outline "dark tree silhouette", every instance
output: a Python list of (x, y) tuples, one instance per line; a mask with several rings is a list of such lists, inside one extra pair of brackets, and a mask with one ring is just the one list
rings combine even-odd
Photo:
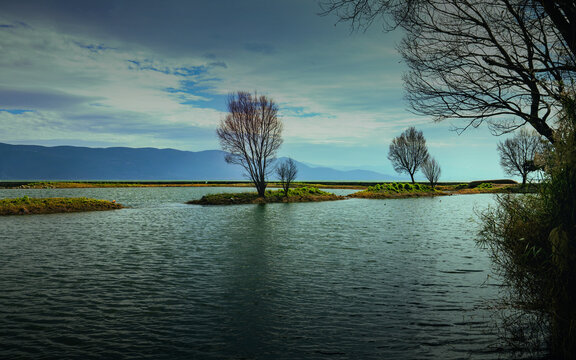
[(441, 169), (438, 163), (433, 157), (429, 157), (427, 161), (425, 161), (422, 165), (422, 172), (428, 180), (429, 181), (431, 186), (434, 187), (437, 185), (441, 173)]
[(276, 173), (281, 183), (281, 185), (284, 191), (285, 197), (288, 197), (288, 193), (290, 186), (291, 182), (296, 178), (298, 172), (297, 167), (293, 159), (289, 158), (284, 162), (282, 163), (276, 168)]
[(523, 129), (515, 136), (497, 144), (497, 148), (500, 155), (500, 163), (507, 174), (521, 176), (522, 178), (522, 186), (525, 186), (529, 173), (537, 170), (534, 161), (535, 155), (543, 149), (543, 144), (539, 135)]
[(393, 139), (389, 147), (388, 159), (392, 162), (394, 169), (399, 173), (406, 173), (410, 175), (412, 183), (415, 183), (414, 179), (414, 175), (428, 158), (429, 157), (425, 139), (422, 132), (417, 130), (413, 127), (410, 127), (401, 134), (400, 136)]
[(222, 149), (227, 152), (226, 162), (240, 165), (246, 170), (246, 176), (250, 178), (257, 190), (259, 196), (264, 197), (267, 184), (267, 178), (271, 170), (271, 163), (274, 159), (277, 152), (282, 143), (282, 122), (277, 118), (278, 107), (273, 100), (265, 96), (252, 95), (247, 92), (240, 91), (235, 94), (230, 94), (227, 103), (229, 113), (220, 124), (217, 133)]
[(576, 47), (575, 43), (576, 7), (572, 1), (498, 0), (328, 0), (324, 2), (325, 13), (335, 13), (344, 21), (350, 21), (355, 28), (363, 28), (382, 18), (386, 31), (400, 25), (407, 33), (399, 49), (411, 71), (405, 75), (406, 94), (412, 108), (419, 114), (431, 116), (438, 121), (445, 119), (464, 119), (461, 131), (471, 126), (476, 127), (486, 121), (497, 135), (513, 131), (528, 123), (549, 141), (554, 142), (552, 124), (560, 108), (559, 100), (574, 88), (574, 83), (568, 80), (576, 75)]

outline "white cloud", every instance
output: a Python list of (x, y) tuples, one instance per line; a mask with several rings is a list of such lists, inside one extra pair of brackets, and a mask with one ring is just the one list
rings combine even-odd
[[(455, 142), (454, 150), (467, 145), (466, 141), (446, 141), (457, 135), (428, 130), (438, 127), (430, 119), (409, 114), (403, 100), (401, 75), (405, 69), (394, 47), (400, 34), (381, 34), (375, 31), (350, 35), (346, 25), (333, 26), (335, 18), (317, 17), (318, 8), (308, 0), (285, 2), (249, 1), (240, 8), (235, 1), (223, 1), (227, 6), (236, 7), (234, 12), (221, 13), (221, 6), (206, 1), (199, 12), (198, 4), (183, 2), (161, 4), (145, 2), (135, 7), (126, 1), (82, 4), (86, 11), (58, 6), (48, 6), (42, 1), (26, 0), (34, 6), (20, 8), (17, 2), (0, 5), (4, 17), (0, 22), (14, 27), (0, 27), (0, 96), (0, 109), (35, 110), (18, 115), (0, 110), (0, 141), (27, 143), (74, 143), (81, 139), (86, 144), (108, 144), (118, 146), (152, 146), (196, 150), (218, 148), (214, 131), (223, 114), (225, 94), (238, 90), (257, 91), (272, 97), (279, 103), (285, 128), (285, 148), (304, 149), (306, 144), (312, 144), (319, 155), (321, 147), (359, 149), (357, 153), (350, 152), (349, 164), (369, 152), (376, 162), (382, 162), (381, 149), (410, 125), (425, 129), (431, 147), (444, 148)], [(325, 152), (324, 159), (330, 158), (332, 152)], [(317, 163), (324, 163), (318, 154)], [(310, 147), (303, 151), (308, 156)]]
[[(215, 127), (222, 115), (218, 110), (207, 107), (200, 107), (208, 98), (184, 92), (180, 89), (183, 80), (194, 81), (198, 75), (180, 75), (178, 69), (205, 65), (197, 59), (191, 59), (186, 63), (174, 62), (169, 59), (153, 60), (155, 54), (147, 53), (143, 50), (129, 53), (116, 46), (99, 48), (89, 44), (101, 44), (100, 40), (60, 33), (50, 28), (37, 29), (32, 26), (17, 25), (12, 28), (3, 28), (0, 46), (3, 51), (0, 64), (3, 70), (0, 76), (0, 83), (11, 96), (0, 98), (0, 109), (34, 110), (17, 116), (6, 112), (0, 113), (0, 120), (4, 126), (1, 136), (4, 141), (28, 139), (46, 140), (50, 137), (65, 139), (80, 137), (87, 139), (115, 141), (119, 144), (142, 146), (147, 144), (155, 135), (142, 133), (141, 129), (148, 127), (155, 129), (163, 126)], [(196, 107), (182, 103), (196, 101)], [(170, 139), (164, 139), (164, 145), (171, 146)], [(129, 135), (131, 126), (135, 130), (133, 135)]]

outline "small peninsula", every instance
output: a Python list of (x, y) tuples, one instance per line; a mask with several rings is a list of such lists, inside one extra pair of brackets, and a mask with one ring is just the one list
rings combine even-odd
[(258, 194), (254, 192), (230, 193), (224, 193), (205, 195), (201, 199), (188, 201), (187, 204), (206, 205), (226, 205), (249, 204), (282, 203), (332, 201), (345, 199), (346, 197), (323, 191), (315, 187), (308, 187), (306, 186), (293, 189), (289, 189), (288, 196), (286, 196), (283, 190), (266, 191), (266, 198), (258, 197)]
[(435, 189), (430, 186), (422, 184), (399, 183), (393, 182), (395, 183), (386, 183), (373, 185), (366, 188), (365, 190), (350, 194), (349, 197), (354, 198), (382, 199), (393, 198), (424, 197), (447, 195), (447, 193)]
[(0, 199), (0, 215), (18, 215), (41, 214), (63, 213), (76, 212), (113, 210), (123, 208), (123, 206), (113, 201), (92, 199), (83, 197), (79, 198), (30, 198), (25, 196), (20, 198)]
[(509, 180), (487, 180), (485, 181), (476, 181), (468, 183), (454, 184), (444, 184), (433, 187), (429, 185), (420, 183), (401, 183), (395, 182), (378, 184), (368, 187), (361, 191), (350, 194), (348, 197), (353, 198), (378, 199), (426, 197), (453, 195), (495, 193), (504, 193), (533, 192), (536, 188), (524, 188), (519, 186), (516, 182)]

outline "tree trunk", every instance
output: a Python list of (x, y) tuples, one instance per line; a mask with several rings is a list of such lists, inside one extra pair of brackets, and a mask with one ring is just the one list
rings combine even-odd
[(410, 173), (412, 184), (416, 184), (415, 183), (414, 177), (412, 173)]
[(265, 197), (265, 193), (267, 184), (266, 182), (257, 182), (259, 183), (255, 183), (255, 184), (257, 191), (259, 197)]
[(527, 174), (523, 174), (522, 177), (522, 188), (524, 188), (526, 184), (527, 178)]

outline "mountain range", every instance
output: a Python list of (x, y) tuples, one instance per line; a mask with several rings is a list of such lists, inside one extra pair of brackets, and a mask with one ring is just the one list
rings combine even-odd
[[(232, 165), (225, 162), (225, 151), (211, 150), (195, 152), (170, 149), (116, 147), (104, 148), (97, 148), (66, 146), (57, 146), (51, 147), (31, 145), (13, 145), (0, 143), (0, 180), (167, 180), (213, 181), (222, 180), (245, 180), (243, 169), (237, 165)], [(385, 181), (398, 180), (398, 176), (391, 176), (368, 170), (352, 170), (344, 171), (326, 167), (314, 167), (295, 160), (298, 170), (297, 181)]]

